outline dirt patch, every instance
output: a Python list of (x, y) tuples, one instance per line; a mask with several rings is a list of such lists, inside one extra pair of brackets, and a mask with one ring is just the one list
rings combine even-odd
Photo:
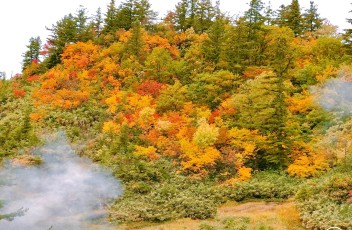
[(294, 202), (288, 201), (286, 202), (249, 202), (241, 204), (233, 202), (225, 204), (218, 209), (217, 215), (214, 219), (208, 220), (203, 220), (181, 219), (159, 225), (142, 225), (135, 227), (130, 226), (125, 229), (159, 230), (198, 230), (202, 226), (211, 226), (215, 229), (225, 229), (224, 223), (229, 222), (227, 220), (245, 218), (250, 220), (246, 225), (248, 230), (256, 230), (262, 229), (271, 230), (275, 229), (282, 230), (300, 230), (302, 229), (297, 209), (296, 208)]

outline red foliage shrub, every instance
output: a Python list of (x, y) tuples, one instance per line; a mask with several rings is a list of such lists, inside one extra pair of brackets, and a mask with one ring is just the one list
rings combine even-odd
[(165, 84), (157, 82), (158, 81), (148, 80), (146, 81), (145, 81), (140, 84), (135, 86), (135, 90), (138, 94), (143, 95), (149, 95), (155, 97), (156, 97), (159, 95), (162, 88)]
[(20, 89), (14, 89), (13, 91), (13, 95), (17, 98), (24, 97), (26, 93), (24, 90)]

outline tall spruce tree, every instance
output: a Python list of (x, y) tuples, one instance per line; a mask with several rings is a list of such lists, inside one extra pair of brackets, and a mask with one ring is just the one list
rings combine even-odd
[(117, 10), (116, 19), (115, 18), (116, 22), (117, 28), (122, 29), (129, 30), (132, 26), (135, 14), (135, 7), (134, 0), (126, 0), (120, 4)]
[(221, 67), (230, 71), (237, 74), (241, 73), (244, 65), (245, 65), (244, 60), (247, 60), (247, 50), (244, 45), (247, 40), (247, 29), (242, 21), (237, 21), (236, 26), (228, 25), (225, 26), (222, 50), (220, 57), (221, 61), (220, 62)]
[(265, 19), (265, 16), (263, 15), (264, 5), (262, 1), (260, 0), (251, 0), (249, 4), (249, 8), (250, 7), (244, 14), (244, 16), (248, 24), (248, 36), (250, 40), (256, 36), (256, 33), (264, 23)]
[(142, 29), (141, 24), (139, 21), (135, 21), (133, 24), (132, 29), (132, 33), (128, 41), (125, 46), (125, 51), (124, 55), (128, 58), (130, 54), (131, 55), (135, 56), (136, 58), (140, 60), (142, 57), (142, 48), (144, 44), (142, 37), (143, 30)]
[(87, 42), (88, 41), (93, 39), (94, 37), (94, 31), (93, 27), (94, 25), (90, 20), (90, 19), (87, 14), (87, 9), (82, 6), (80, 6), (80, 7), (77, 11), (75, 16), (76, 26), (76, 36), (77, 41)]
[(103, 20), (101, 10), (101, 8), (99, 7), (96, 12), (96, 13), (93, 17), (93, 27), (96, 37), (99, 37), (102, 31), (103, 27)]
[(213, 20), (215, 16), (215, 10), (212, 4), (211, 0), (200, 0), (198, 3), (194, 25), (193, 25), (196, 32), (202, 33), (209, 29), (211, 26), (213, 22)]
[[(214, 19), (219, 15), (219, 8), (214, 7), (211, 0), (183, 0), (176, 5), (175, 14), (175, 20), (176, 28), (182, 31), (184, 31), (192, 27), (196, 33), (202, 33), (206, 31), (210, 28), (213, 23)], [(219, 2), (216, 3), (219, 4)]]
[(264, 24), (265, 20), (265, 18), (263, 14), (264, 6), (263, 2), (260, 0), (251, 0), (249, 4), (249, 9), (245, 12), (244, 17), (246, 24), (247, 30), (248, 36), (247, 34), (247, 39), (246, 46), (249, 52), (248, 61), (249, 61), (249, 65), (255, 65), (258, 59), (257, 54), (258, 49), (261, 38), (260, 37), (260, 33)]
[(268, 124), (267, 129), (270, 133), (273, 151), (267, 158), (268, 162), (274, 163), (279, 166), (285, 165), (285, 161), (287, 158), (287, 154), (289, 150), (290, 140), (287, 138), (290, 131), (287, 127), (286, 124), (288, 118), (287, 105), (285, 101), (286, 89), (284, 82), (288, 79), (288, 73), (294, 62), (295, 54), (295, 50), (292, 44), (293, 38), (294, 37), (291, 31), (284, 28), (279, 28), (277, 29), (272, 29), (269, 34), (267, 39), (269, 40), (266, 58), (269, 61), (268, 64), (273, 70), (276, 77), (274, 81), (274, 91), (276, 91), (276, 95), (271, 105), (273, 109), (274, 113), (268, 120)]
[(105, 13), (104, 24), (105, 24), (101, 33), (108, 34), (115, 32), (118, 28), (117, 27), (117, 22), (116, 17), (117, 11), (115, 3), (115, 0), (111, 0), (108, 6), (106, 14)]
[(318, 12), (317, 5), (315, 5), (313, 1), (310, 1), (310, 6), (305, 12), (303, 15), (303, 21), (304, 31), (309, 31), (307, 32), (313, 33), (315, 32), (322, 27), (323, 23), (323, 19), (320, 16)]
[(219, 19), (218, 18), (210, 28), (208, 34), (208, 39), (206, 39), (202, 47), (203, 52), (207, 61), (211, 62), (214, 64), (215, 68), (217, 67), (220, 61), (220, 56), (222, 49), (223, 51), (222, 47), (224, 42), (224, 38), (225, 24), (223, 20)]
[(135, 2), (135, 11), (134, 13), (136, 18), (134, 18), (134, 20), (138, 20), (140, 22), (142, 26), (147, 28), (152, 26), (153, 22), (153, 20), (155, 20), (158, 15), (158, 13), (152, 10), (152, 6), (149, 0), (139, 0)]
[(90, 40), (94, 39), (94, 34), (93, 23), (89, 19), (89, 18), (86, 14), (86, 8), (80, 7), (77, 11), (76, 15), (68, 14), (64, 18), (53, 24), (51, 28), (46, 29), (52, 32), (47, 40), (48, 48), (48, 57), (45, 61), (45, 66), (48, 68), (53, 68), (56, 64), (61, 63), (61, 55), (66, 45), (69, 44), (79, 42), (86, 42)]
[(196, 22), (196, 18), (198, 2), (200, 0), (188, 0), (189, 2), (189, 14), (188, 23), (189, 27), (193, 27), (194, 29)]
[(188, 4), (188, 0), (182, 0), (176, 5), (175, 14), (175, 20), (176, 28), (181, 31), (186, 31), (189, 27), (187, 20), (188, 22), (188, 8), (189, 8)]
[(49, 52), (49, 57), (45, 60), (47, 68), (52, 68), (57, 64), (61, 62), (61, 55), (63, 51), (66, 44), (73, 43), (77, 42), (77, 22), (75, 17), (71, 14), (64, 16), (64, 18), (60, 20), (54, 25), (50, 28), (46, 28), (53, 34), (49, 35), (48, 42), (50, 45), (48, 52)]
[(157, 15), (158, 14), (151, 9), (151, 5), (148, 0), (126, 0), (120, 4), (117, 11), (116, 18), (117, 27), (120, 28), (127, 30), (131, 29), (133, 24), (135, 21), (139, 21), (142, 26), (145, 27), (149, 27), (151, 26), (153, 21), (156, 17)]
[(23, 70), (28, 66), (35, 60), (38, 60), (39, 58), (41, 46), (41, 41), (40, 37), (31, 37), (29, 40), (29, 44), (26, 46), (28, 50), (23, 54), (22, 68)]
[(264, 12), (264, 20), (265, 18), (264, 24), (267, 25), (273, 25), (274, 23), (274, 18), (275, 12), (272, 8), (271, 2), (269, 1), (268, 5), (265, 7)]
[(298, 0), (292, 0), (291, 4), (287, 6), (281, 5), (279, 10), (278, 11), (278, 17), (276, 21), (279, 26), (284, 27), (289, 27), (294, 33), (296, 37), (302, 35), (303, 29), (303, 21), (301, 13), (300, 6)]
[[(351, 28), (343, 30), (346, 32), (343, 34), (343, 38), (346, 49), (349, 54), (352, 54), (352, 28)], [(348, 23), (352, 26), (352, 18), (348, 18), (346, 19)], [(352, 9), (351, 11), (348, 12), (351, 13), (352, 13)]]

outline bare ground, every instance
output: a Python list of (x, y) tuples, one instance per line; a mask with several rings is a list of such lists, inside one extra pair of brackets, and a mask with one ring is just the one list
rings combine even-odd
[(207, 225), (215, 227), (217, 229), (222, 229), (224, 220), (231, 218), (235, 218), (246, 217), (250, 219), (249, 223), (247, 226), (247, 230), (271, 230), (275, 229), (282, 230), (300, 230), (302, 229), (297, 209), (293, 201), (288, 201), (286, 202), (249, 202), (241, 204), (233, 202), (228, 203), (220, 207), (218, 210), (217, 216), (213, 219), (209, 220), (194, 220), (187, 218), (165, 223), (160, 225), (144, 224), (136, 226), (124, 226), (125, 229), (159, 230), (198, 230), (201, 225)]

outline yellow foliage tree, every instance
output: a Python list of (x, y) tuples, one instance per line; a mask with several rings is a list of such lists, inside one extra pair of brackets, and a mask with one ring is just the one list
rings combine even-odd
[(181, 156), (182, 161), (181, 163), (183, 171), (195, 173), (201, 175), (206, 175), (210, 167), (215, 165), (217, 159), (221, 158), (221, 153), (214, 147), (208, 147), (202, 148), (198, 147), (198, 145), (193, 142), (187, 141), (189, 140), (181, 139), (180, 144), (182, 153)]
[(329, 165), (326, 158), (325, 154), (316, 153), (312, 148), (312, 147), (306, 144), (301, 144), (297, 150), (293, 152), (299, 152), (294, 154), (296, 155), (294, 162), (289, 166), (287, 170), (290, 175), (305, 178), (314, 176), (318, 174), (323, 171), (325, 171), (329, 169)]
[(232, 149), (234, 150), (234, 166), (235, 166), (237, 170), (239, 170), (244, 167), (245, 163), (250, 159), (254, 158), (256, 153), (259, 149), (259, 148), (258, 144), (262, 143), (265, 141), (265, 137), (261, 136), (258, 132), (258, 130), (240, 129), (234, 128), (229, 131), (229, 134), (231, 142)]

